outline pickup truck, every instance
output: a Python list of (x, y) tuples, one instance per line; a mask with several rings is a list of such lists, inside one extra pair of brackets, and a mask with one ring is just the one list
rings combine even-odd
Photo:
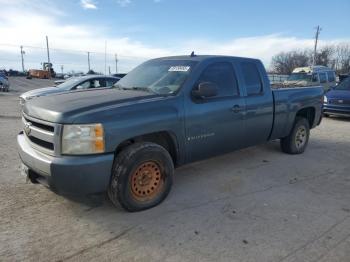
[(280, 139), (282, 151), (291, 154), (301, 154), (308, 145), (310, 129), (316, 127), (321, 121), (323, 98), (323, 87), (270, 89), (270, 84), (263, 64), (257, 59), (222, 56), (200, 56), (192, 55), (153, 59), (138, 66), (123, 78), (112, 89), (56, 94), (31, 100), (23, 106), (23, 130), (17, 137), (20, 158), (23, 162), (22, 171), (33, 183), (42, 183), (58, 193), (65, 194), (90, 194), (107, 192), (112, 203), (129, 211), (138, 211), (153, 207), (163, 201), (169, 192), (173, 181), (174, 167), (266, 142), (270, 140)]

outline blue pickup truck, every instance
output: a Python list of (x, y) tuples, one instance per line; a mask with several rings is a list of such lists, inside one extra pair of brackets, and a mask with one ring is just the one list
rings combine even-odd
[(19, 153), (23, 164), (22, 172), (34, 183), (43, 183), (58, 193), (74, 193), (87, 194), (107, 191), (111, 202), (129, 211), (138, 211), (152, 207), (160, 203), (169, 193), (173, 180), (174, 167), (280, 138), (282, 151), (291, 154), (298, 154), (303, 152), (308, 144), (310, 129), (316, 127), (321, 121), (323, 98), (323, 87), (271, 89), (264, 66), (259, 60), (246, 58), (222, 56), (200, 56), (192, 55), (153, 59), (138, 66), (116, 84), (114, 88), (105, 90), (91, 90), (66, 94), (62, 93), (30, 100), (23, 108), (23, 130), (18, 136)]

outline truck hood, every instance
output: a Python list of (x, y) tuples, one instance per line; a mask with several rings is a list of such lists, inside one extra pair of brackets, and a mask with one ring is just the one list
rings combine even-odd
[(42, 97), (27, 101), (23, 109), (24, 113), (32, 117), (55, 123), (73, 123), (75, 118), (80, 114), (84, 114), (105, 108), (120, 106), (124, 103), (128, 103), (149, 98), (156, 97), (157, 95), (142, 91), (130, 90), (106, 89), (91, 89), (93, 90), (80, 91), (65, 93), (61, 93), (53, 95)]
[(53, 94), (58, 93), (63, 91), (55, 87), (45, 87), (43, 88), (35, 89), (24, 93), (19, 97), (24, 98), (22, 99), (27, 100), (31, 98), (37, 97), (45, 95)]
[(333, 89), (329, 91), (326, 94), (327, 98), (330, 99), (343, 99), (350, 100), (350, 90), (339, 90)]

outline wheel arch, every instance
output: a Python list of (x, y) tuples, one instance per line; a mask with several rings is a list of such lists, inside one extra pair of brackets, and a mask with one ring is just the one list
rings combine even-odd
[(154, 132), (131, 137), (119, 143), (115, 150), (116, 155), (120, 153), (124, 148), (132, 144), (139, 142), (149, 142), (157, 144), (165, 148), (169, 153), (173, 161), (175, 167), (176, 166), (180, 163), (179, 150), (178, 141), (176, 136), (173, 132), (169, 131), (160, 131), (158, 132)]
[(306, 107), (301, 109), (296, 113), (295, 120), (298, 117), (302, 117), (308, 120), (310, 128), (312, 128), (314, 125), (316, 114), (316, 109), (313, 107)]

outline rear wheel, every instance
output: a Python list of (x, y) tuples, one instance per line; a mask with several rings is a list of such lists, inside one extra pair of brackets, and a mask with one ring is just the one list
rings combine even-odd
[(281, 148), (283, 152), (291, 154), (300, 154), (304, 152), (307, 146), (309, 138), (310, 132), (309, 122), (304, 118), (297, 117), (293, 128), (288, 136), (280, 140)]
[(120, 206), (129, 211), (139, 211), (156, 206), (164, 200), (170, 191), (172, 185), (174, 168), (172, 159), (167, 150), (157, 144), (147, 142), (143, 143), (136, 143), (129, 146), (119, 153), (115, 160), (112, 176), (108, 191), (109, 198), (115, 206)]

